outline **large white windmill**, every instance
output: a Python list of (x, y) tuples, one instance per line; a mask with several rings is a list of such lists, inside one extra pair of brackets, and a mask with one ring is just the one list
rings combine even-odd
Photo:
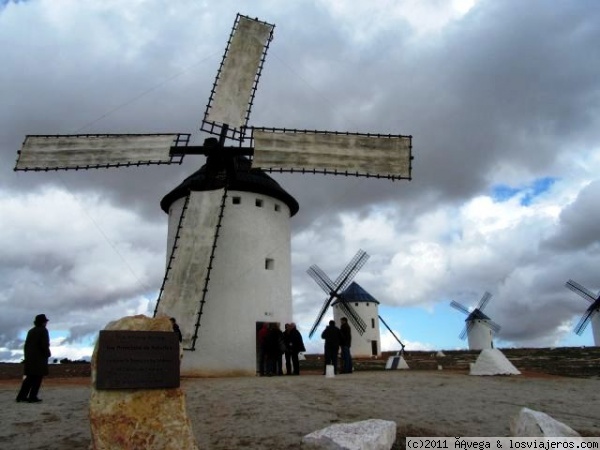
[(588, 307), (574, 328), (575, 333), (581, 336), (590, 322), (592, 323), (592, 331), (595, 346), (600, 346), (600, 291), (598, 294), (594, 294), (586, 288), (572, 280), (567, 280), (566, 287), (575, 292), (589, 302), (589, 306)]
[(412, 157), (412, 137), (408, 136), (249, 127), (247, 123), (269, 44), (273, 36), (274, 25), (238, 14), (235, 21), (209, 100), (200, 130), (215, 136), (207, 138), (202, 146), (190, 146), (190, 133), (152, 134), (27, 135), (14, 170), (32, 171), (69, 170), (180, 163), (186, 154), (206, 155), (206, 164), (162, 199), (161, 206), (169, 215), (167, 267), (154, 313), (176, 317), (183, 333), (184, 356), (181, 370), (183, 375), (254, 375), (256, 370), (256, 328), (262, 322), (288, 322), (292, 316), (290, 239), (290, 217), (298, 211), (298, 203), (263, 171), (311, 173), (383, 178), (390, 180), (411, 179)]
[(468, 344), (470, 350), (480, 350), (493, 348), (493, 334), (498, 332), (502, 328), (485, 314), (484, 315), (483, 310), (489, 302), (492, 296), (489, 292), (485, 292), (476, 307), (471, 311), (466, 307), (455, 301), (451, 301), (450, 305), (454, 308), (466, 314), (465, 326), (459, 336), (462, 340), (468, 336)]

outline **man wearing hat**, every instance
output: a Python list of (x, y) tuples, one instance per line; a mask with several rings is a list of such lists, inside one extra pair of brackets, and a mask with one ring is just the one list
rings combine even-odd
[(21, 388), (15, 401), (22, 402), (37, 403), (43, 401), (37, 397), (42, 382), (43, 376), (48, 375), (48, 358), (51, 356), (49, 334), (46, 325), (49, 320), (44, 314), (40, 314), (35, 317), (34, 324), (35, 326), (28, 331), (24, 348), (24, 377)]

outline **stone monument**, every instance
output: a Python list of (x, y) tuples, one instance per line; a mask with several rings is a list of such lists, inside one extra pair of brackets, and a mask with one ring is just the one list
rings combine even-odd
[[(170, 370), (172, 361), (168, 361), (165, 351), (170, 351), (165, 342), (170, 342), (171, 334), (162, 336), (156, 332), (173, 333), (172, 325), (168, 317), (153, 318), (137, 315), (122, 318), (107, 325), (105, 331), (109, 332), (128, 331), (124, 335), (126, 344), (114, 344), (113, 338), (119, 334), (113, 334), (102, 349), (100, 338), (96, 344), (92, 359), (92, 383), (90, 403), (90, 420), (93, 450), (121, 450), (139, 448), (150, 450), (198, 450), (186, 408), (185, 397), (177, 379), (176, 387), (162, 387), (158, 375), (160, 370)], [(121, 357), (113, 358), (104, 356), (99, 359), (99, 353), (106, 353), (108, 349)], [(173, 385), (173, 376), (164, 378), (167, 386)], [(179, 348), (175, 356), (180, 359), (183, 351)], [(98, 364), (112, 366), (101, 368), (100, 373)], [(99, 372), (102, 382), (99, 389), (98, 380)], [(157, 371), (149, 369), (157, 366)]]

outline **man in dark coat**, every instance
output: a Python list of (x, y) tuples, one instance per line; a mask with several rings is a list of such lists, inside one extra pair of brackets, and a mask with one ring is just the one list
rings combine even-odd
[(291, 325), (287, 322), (284, 327), (283, 335), (286, 349), (284, 354), (285, 358), (286, 375), (292, 375), (292, 369), (291, 356), (292, 358), (290, 337)]
[(51, 355), (49, 334), (46, 326), (48, 319), (44, 314), (40, 314), (35, 317), (34, 324), (35, 326), (28, 331), (24, 347), (24, 377), (21, 388), (17, 396), (16, 401), (21, 402), (37, 403), (43, 401), (37, 397), (44, 376), (48, 375), (48, 359)]
[(329, 365), (333, 365), (334, 369), (334, 374), (337, 374), (337, 365), (338, 355), (341, 337), (340, 331), (335, 325), (335, 321), (331, 320), (326, 328), (323, 332), (321, 336), (325, 341), (324, 344), (324, 352), (325, 366)]
[(268, 327), (268, 323), (264, 322), (257, 334), (258, 359), (259, 371), (260, 376), (267, 375), (267, 357), (268, 359), (267, 350), (267, 343)]
[(282, 357), (285, 351), (285, 344), (283, 332), (281, 330), (278, 323), (271, 323), (269, 326), (266, 338), (267, 362), (267, 376), (276, 375), (278, 376), (283, 375), (282, 364)]
[(352, 373), (352, 359), (350, 349), (351, 345), (352, 337), (351, 329), (349, 325), (346, 317), (342, 317), (341, 320), (340, 333), (341, 331), (341, 346), (342, 368), (341, 373)]
[(299, 358), (298, 356), (300, 352), (305, 352), (306, 350), (304, 345), (302, 336), (296, 327), (296, 323), (290, 323), (289, 328), (286, 345), (291, 358), (291, 363), (293, 370), (293, 375), (299, 375), (300, 370), (299, 365)]

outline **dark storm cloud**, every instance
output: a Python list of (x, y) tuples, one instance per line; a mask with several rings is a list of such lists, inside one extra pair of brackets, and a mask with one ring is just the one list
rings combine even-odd
[(600, 220), (600, 211), (597, 205), (598, 199), (600, 196), (600, 179), (591, 183), (582, 189), (574, 202), (564, 208), (559, 218), (559, 226), (556, 235), (548, 239), (545, 244), (550, 250), (559, 251), (597, 251), (600, 245), (598, 232)]

